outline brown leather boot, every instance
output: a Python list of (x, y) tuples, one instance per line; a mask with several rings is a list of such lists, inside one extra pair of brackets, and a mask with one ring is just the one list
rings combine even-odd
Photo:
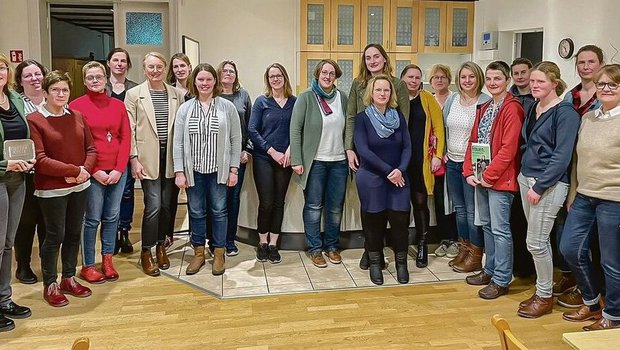
[(157, 244), (156, 249), (156, 256), (158, 265), (160, 269), (165, 270), (169, 268), (170, 267), (170, 263), (164, 244)]
[(458, 263), (461, 263), (466, 256), (469, 252), (469, 248), (468, 250), (469, 244), (470, 244), (468, 240), (464, 240), (461, 238), (459, 238), (459, 242), (458, 247), (459, 245), (459, 251), (457, 256), (449, 261), (448, 264), (451, 268), (454, 264)]
[(602, 302), (599, 302), (600, 308), (595, 311), (590, 311), (590, 307), (587, 305), (582, 305), (579, 309), (571, 311), (564, 312), (562, 316), (563, 319), (572, 322), (580, 322), (588, 320), (597, 320), (601, 319), (604, 306)]
[(159, 276), (160, 272), (157, 264), (154, 262), (152, 254), (150, 249), (147, 249), (142, 251), (140, 261), (141, 261), (141, 265), (144, 272), (146, 274), (150, 276)]
[(217, 276), (218, 275), (222, 275), (225, 271), (225, 248), (221, 247), (219, 248), (215, 248), (214, 253), (214, 259), (212, 269), (212, 274)]
[(483, 247), (478, 247), (470, 243), (468, 244), (469, 253), (465, 257), (462, 262), (453, 265), (452, 267), (454, 271), (463, 273), (467, 273), (482, 270)]
[(549, 297), (545, 298), (535, 295), (531, 303), (523, 307), (518, 310), (518, 316), (526, 318), (537, 318), (544, 315), (552, 312), (553, 306), (553, 297)]
[(520, 308), (522, 308), (530, 304), (534, 299), (536, 295), (535, 291), (534, 294), (530, 297), (527, 299), (520, 302), (519, 307)]
[(199, 272), (200, 268), (205, 264), (205, 247), (203, 246), (196, 246), (198, 247), (194, 247), (194, 256), (190, 262), (186, 270), (186, 274), (188, 275), (192, 275), (198, 272)]
[(559, 296), (572, 290), (576, 285), (576, 280), (572, 272), (563, 272), (561, 277), (559, 281), (553, 283), (553, 296)]

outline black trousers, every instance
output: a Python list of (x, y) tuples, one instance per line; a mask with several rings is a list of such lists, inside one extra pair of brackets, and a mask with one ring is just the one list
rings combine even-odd
[(290, 167), (284, 168), (271, 159), (266, 159), (259, 157), (253, 157), (253, 173), (258, 195), (259, 201), (257, 224), (257, 232), (264, 233), (270, 232), (276, 234), (281, 233), (285, 199), (292, 172)]
[[(386, 210), (376, 213), (371, 213), (365, 212), (361, 214), (362, 225), (367, 241), (368, 250), (372, 252), (382, 252), (385, 238), (389, 233), (389, 240), (395, 253), (398, 252), (407, 251), (408, 245), (408, 228), (410, 220), (409, 211), (399, 211)], [(387, 223), (389, 222), (391, 227), (388, 234)]]
[(15, 258), (18, 266), (29, 266), (31, 261), (31, 255), (33, 249), (35, 230), (37, 235), (39, 244), (39, 252), (45, 237), (45, 227), (42, 213), (38, 202), (34, 194), (34, 174), (25, 174), (26, 192), (23, 208), (14, 243), (15, 253)]
[(79, 192), (74, 192), (64, 196), (48, 198), (38, 198), (46, 227), (46, 236), (40, 251), (44, 287), (57, 281), (57, 263), (59, 252), (61, 253), (62, 269), (62, 278), (75, 276), (76, 270), (77, 260), (86, 206), (87, 194), (85, 189)]

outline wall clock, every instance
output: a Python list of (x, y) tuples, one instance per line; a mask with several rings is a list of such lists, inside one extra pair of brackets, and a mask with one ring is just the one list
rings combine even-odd
[(558, 47), (558, 52), (559, 56), (565, 59), (569, 59), (572, 57), (574, 50), (574, 42), (569, 38), (565, 38), (561, 40), (560, 41)]

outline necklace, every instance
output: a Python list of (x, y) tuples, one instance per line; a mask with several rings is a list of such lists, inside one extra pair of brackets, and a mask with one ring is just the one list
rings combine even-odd
[(1, 103), (0, 101), (0, 105), (4, 105), (6, 102), (8, 98), (6, 94), (3, 94), (4, 99), (3, 99)]
[(469, 106), (473, 104), (473, 103), (477, 101), (477, 97), (470, 97), (464, 94), (463, 93), (460, 97), (462, 105)]

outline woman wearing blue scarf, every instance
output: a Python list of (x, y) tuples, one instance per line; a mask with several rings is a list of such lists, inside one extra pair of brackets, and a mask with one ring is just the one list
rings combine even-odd
[[(303, 219), (308, 251), (315, 266), (321, 268), (328, 267), (322, 252), (332, 264), (341, 264), (341, 257), (338, 251), (341, 221), (348, 173), (348, 165), (344, 147), (344, 138), (346, 118), (347, 95), (335, 87), (334, 82), (343, 74), (336, 61), (325, 59), (319, 62), (314, 71), (314, 79), (311, 87), (299, 95), (293, 109), (290, 128), (291, 163), (296, 179), (304, 191), (305, 202), (303, 210)], [(321, 237), (320, 225), (323, 208), (325, 208), (324, 227), (324, 236)]]
[(387, 75), (378, 75), (369, 80), (364, 96), (364, 104), (368, 106), (364, 111), (356, 114), (353, 141), (360, 158), (360, 166), (355, 179), (360, 199), (362, 215), (362, 226), (368, 241), (370, 268), (370, 278), (373, 283), (379, 285), (383, 284), (381, 253), (385, 236), (387, 232), (386, 228), (388, 220), (391, 226), (390, 239), (395, 256), (398, 283), (408, 283), (409, 277), (407, 266), (408, 231), (410, 208), (410, 187), (406, 172), (411, 156), (411, 141), (406, 122), (402, 114), (396, 110), (397, 105), (394, 86)]

